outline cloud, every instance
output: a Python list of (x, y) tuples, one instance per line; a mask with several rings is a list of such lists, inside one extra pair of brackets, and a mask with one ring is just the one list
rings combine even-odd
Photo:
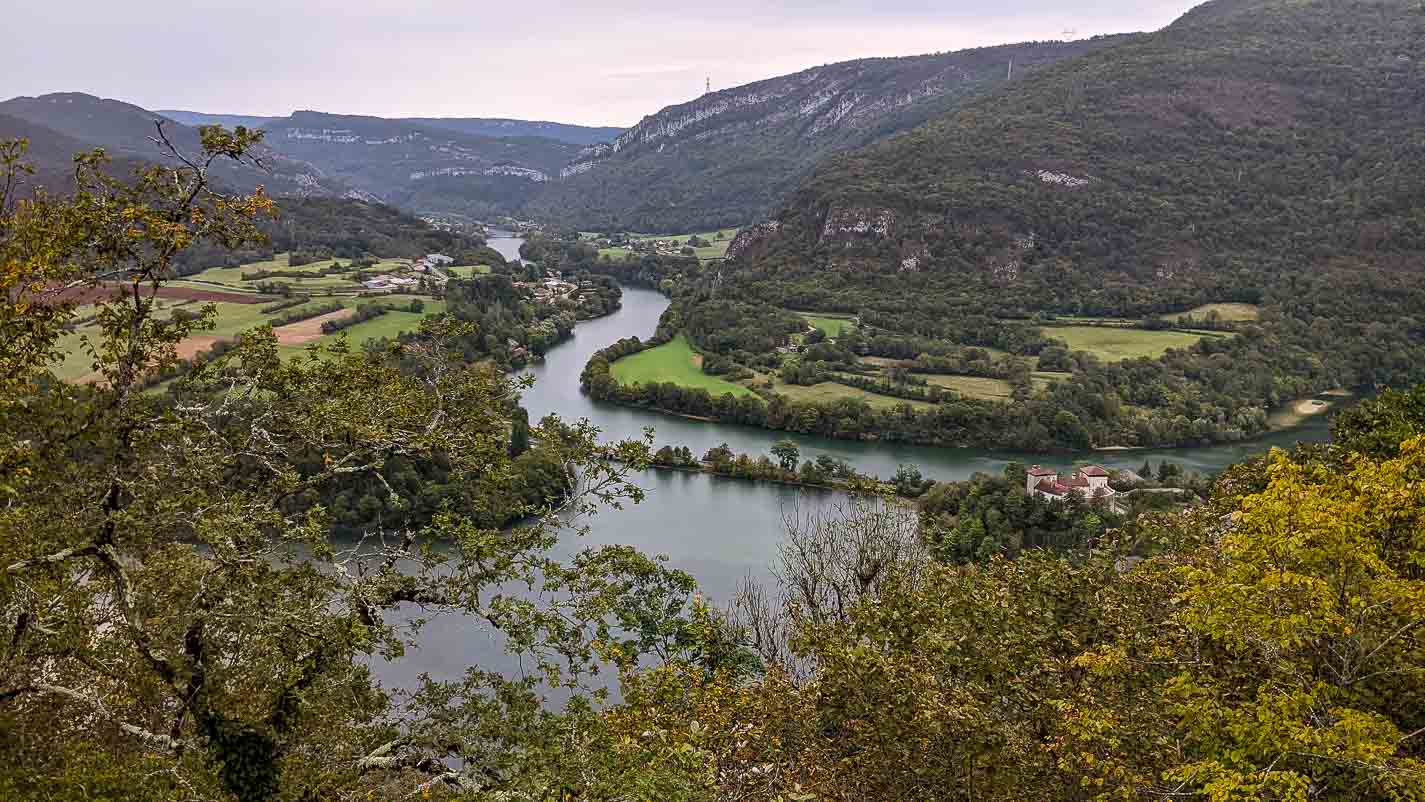
[(683, 65), (663, 65), (659, 66), (639, 66), (603, 71), (602, 76), (606, 78), (619, 79), (637, 79), (655, 76), (690, 74), (698, 71), (697, 66)]
[(715, 88), (726, 88), (835, 61), (864, 57), (906, 55), (1060, 36), (1068, 28), (1082, 35), (1161, 28), (1188, 7), (1186, 0), (1099, 0), (1089, 6), (1045, 0), (1005, 0), (991, 7), (977, 0), (725, 0), (716, 4), (611, 0), (600, 4), (526, 0), (516, 5), (488, 0), (290, 0), (254, 5), (241, 0), (48, 0), (9, 11), (8, 24), (25, 35), (10, 37), (7, 63), (21, 67), (0, 72), (0, 97), (70, 90), (121, 98), (147, 107), (278, 115), (300, 108), (394, 116), (500, 116), (626, 126), (664, 106), (700, 96), (709, 75)]

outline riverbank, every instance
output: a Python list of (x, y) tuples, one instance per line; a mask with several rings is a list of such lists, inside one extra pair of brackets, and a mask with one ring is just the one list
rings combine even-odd
[(1284, 431), (1297, 427), (1310, 418), (1327, 414), (1339, 404), (1353, 398), (1355, 394), (1343, 389), (1334, 389), (1315, 396), (1294, 400), (1273, 411), (1268, 417), (1268, 428), (1274, 431)]
[(657, 291), (625, 285), (621, 310), (607, 317), (579, 325), (573, 338), (549, 350), (544, 363), (526, 370), (537, 382), (522, 395), (534, 421), (552, 413), (568, 420), (588, 419), (608, 440), (641, 439), (647, 429), (654, 429), (656, 444), (688, 445), (699, 455), (725, 441), (738, 453), (767, 453), (776, 441), (790, 437), (797, 442), (805, 459), (825, 456), (845, 460), (863, 473), (890, 477), (902, 463), (919, 466), (927, 477), (943, 481), (968, 479), (975, 473), (998, 473), (1008, 461), (1038, 461), (1048, 466), (1070, 468), (1077, 462), (1094, 462), (1112, 469), (1136, 469), (1147, 459), (1156, 464), (1164, 459), (1181, 465), (1184, 470), (1210, 476), (1237, 462), (1276, 447), (1291, 448), (1299, 442), (1318, 442), (1330, 439), (1328, 416), (1312, 416), (1295, 429), (1266, 433), (1249, 441), (1182, 447), (1144, 447), (1122, 452), (1068, 451), (1046, 457), (1008, 450), (917, 445), (898, 441), (839, 440), (811, 434), (789, 434), (755, 426), (688, 418), (654, 409), (601, 402), (579, 391), (579, 375), (594, 353), (623, 338), (652, 336), (670, 300)]

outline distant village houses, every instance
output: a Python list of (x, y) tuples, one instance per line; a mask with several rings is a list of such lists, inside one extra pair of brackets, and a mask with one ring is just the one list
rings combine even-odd
[(1067, 499), (1071, 493), (1079, 493), (1086, 501), (1107, 503), (1110, 507), (1117, 508), (1117, 503), (1112, 499), (1117, 493), (1109, 484), (1109, 472), (1097, 464), (1085, 466), (1066, 476), (1061, 476), (1057, 471), (1036, 465), (1027, 471), (1026, 490), (1030, 495), (1046, 501), (1061, 502)]
[(363, 287), (372, 290), (392, 290), (413, 287), (419, 284), (418, 279), (387, 274), (382, 274), (362, 282)]

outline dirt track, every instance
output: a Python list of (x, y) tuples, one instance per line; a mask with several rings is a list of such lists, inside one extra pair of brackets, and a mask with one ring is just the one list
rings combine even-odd
[(303, 345), (319, 339), (324, 336), (322, 329), (322, 324), (327, 321), (345, 318), (354, 314), (354, 310), (348, 309), (342, 309), (294, 323), (276, 328), (274, 332), (279, 343), (285, 345)]

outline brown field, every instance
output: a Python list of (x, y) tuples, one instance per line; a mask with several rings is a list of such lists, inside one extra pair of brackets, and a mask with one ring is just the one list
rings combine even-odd
[(317, 340), (323, 337), (322, 324), (327, 321), (340, 319), (351, 316), (355, 311), (351, 309), (343, 309), (273, 329), (280, 345), (303, 345)]
[(176, 345), (177, 354), (180, 359), (191, 359), (199, 353), (209, 350), (216, 344), (230, 338), (209, 335), (191, 335)]

